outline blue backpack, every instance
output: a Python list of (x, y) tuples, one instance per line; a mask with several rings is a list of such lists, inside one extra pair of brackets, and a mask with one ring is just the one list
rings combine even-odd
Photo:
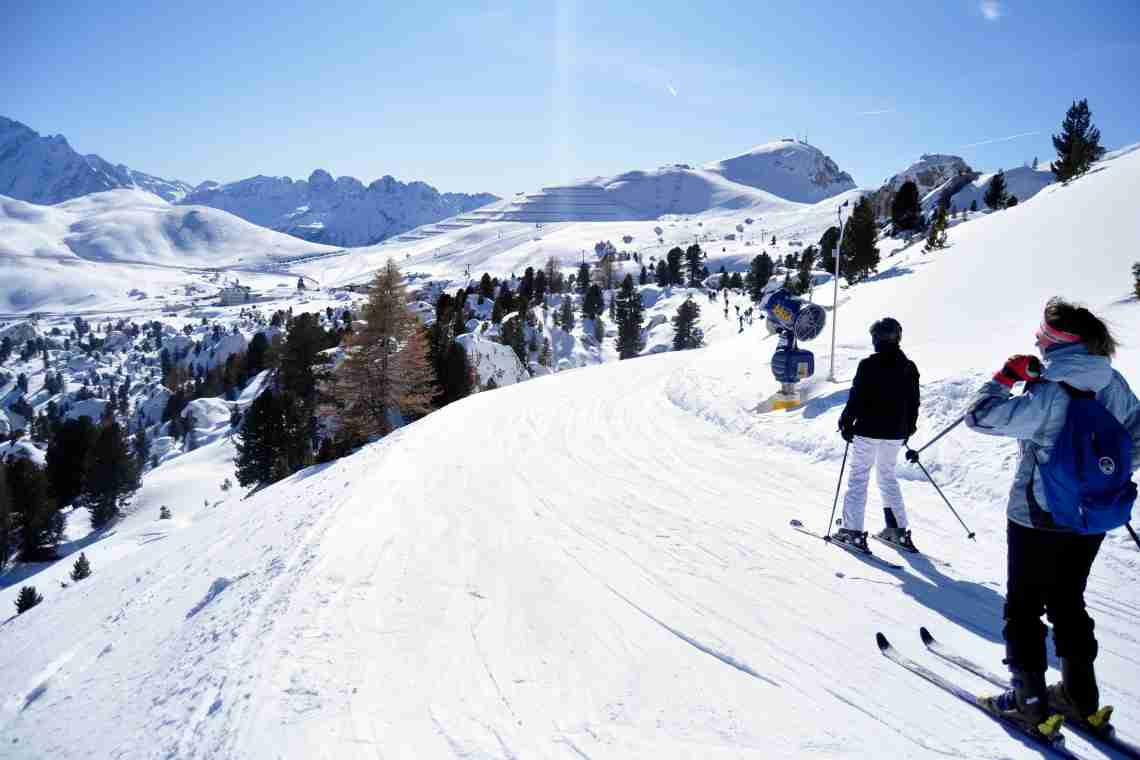
[(1056, 440), (1049, 461), (1039, 468), (1051, 515), (1054, 523), (1082, 534), (1100, 534), (1128, 523), (1133, 505), (1137, 497), (1137, 485), (1131, 480), (1132, 440), (1127, 430), (1095, 397), (1094, 393), (1077, 390), (1065, 383), (1059, 383), (1070, 398), (1065, 423)]

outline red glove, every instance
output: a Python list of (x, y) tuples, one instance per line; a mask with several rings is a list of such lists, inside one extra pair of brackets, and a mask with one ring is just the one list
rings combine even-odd
[(1041, 374), (1041, 365), (1038, 357), (1026, 355), (1014, 355), (1009, 358), (1001, 369), (993, 376), (994, 380), (1010, 388), (1017, 382), (1031, 382), (1039, 379)]

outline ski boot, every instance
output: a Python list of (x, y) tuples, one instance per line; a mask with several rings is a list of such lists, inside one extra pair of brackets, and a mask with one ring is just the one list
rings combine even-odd
[(846, 544), (866, 554), (870, 554), (871, 552), (867, 543), (867, 532), (856, 531), (845, 528), (840, 528), (832, 536), (832, 540), (837, 542)]
[(1099, 707), (1099, 694), (1092, 662), (1062, 658), (1062, 682), (1049, 686), (1047, 690), (1049, 709), (1064, 716), (1068, 720), (1086, 725), (1099, 733), (1110, 735), (1113, 731), (1110, 721), (1113, 710), (1111, 706)]
[(875, 536), (880, 540), (896, 546), (904, 550), (914, 553), (920, 553), (914, 544), (911, 537), (911, 531), (899, 528), (886, 527)]
[(1050, 713), (1043, 672), (1033, 673), (1013, 670), (1011, 680), (1012, 689), (1003, 693), (992, 696), (979, 698), (979, 703), (986, 709), (995, 714), (1014, 721), (1030, 731), (1051, 739), (1059, 732), (1064, 718), (1060, 715)]

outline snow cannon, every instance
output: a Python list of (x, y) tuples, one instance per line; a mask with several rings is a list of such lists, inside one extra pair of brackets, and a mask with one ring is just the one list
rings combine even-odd
[(771, 362), (772, 375), (780, 384), (780, 388), (770, 401), (770, 409), (791, 410), (801, 404), (798, 383), (811, 377), (814, 373), (814, 356), (812, 352), (799, 347), (797, 342), (814, 339), (822, 333), (826, 322), (826, 313), (822, 307), (794, 296), (782, 287), (782, 283), (774, 276), (765, 288), (760, 307), (764, 309), (768, 331), (779, 335), (779, 341)]
[(799, 341), (809, 341), (821, 334), (826, 324), (826, 313), (820, 305), (801, 300), (781, 288), (771, 293), (763, 304), (770, 330), (774, 332), (789, 332)]

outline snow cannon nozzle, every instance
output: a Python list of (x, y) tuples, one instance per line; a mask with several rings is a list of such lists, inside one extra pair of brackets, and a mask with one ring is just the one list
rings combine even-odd
[(770, 293), (762, 300), (761, 305), (770, 328), (778, 332), (786, 332), (792, 334), (797, 341), (809, 341), (817, 337), (822, 333), (826, 323), (826, 313), (822, 307), (817, 304), (811, 303), (794, 296), (781, 287)]

